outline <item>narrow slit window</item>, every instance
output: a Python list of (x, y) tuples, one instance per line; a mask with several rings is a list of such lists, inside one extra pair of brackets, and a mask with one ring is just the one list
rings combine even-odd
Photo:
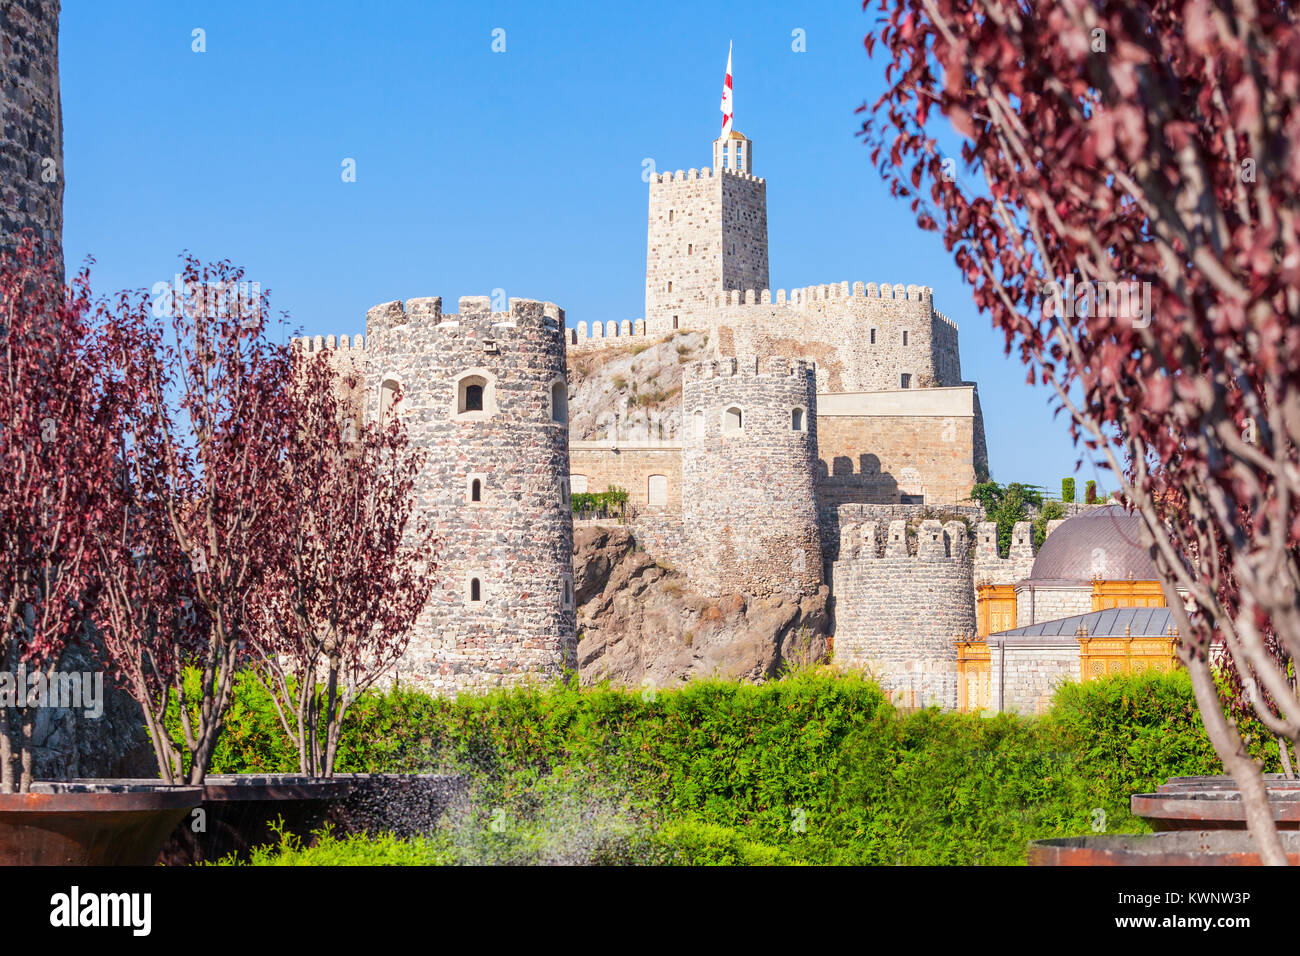
[(479, 602), (482, 600), (481, 593), (481, 583), (479, 578), (473, 578), (470, 583), (470, 602)]
[(471, 482), (471, 502), (482, 502), (482, 484), (481, 480), (476, 478)]

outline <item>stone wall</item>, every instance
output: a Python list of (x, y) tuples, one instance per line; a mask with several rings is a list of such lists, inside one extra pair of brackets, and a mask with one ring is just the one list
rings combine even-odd
[(995, 708), (1027, 715), (1044, 713), (1050, 706), (1052, 694), (1065, 682), (1078, 682), (1080, 675), (1079, 644), (1073, 636), (1006, 638), (998, 641), (990, 640), (991, 696)]
[[(848, 529), (851, 536), (854, 532), (855, 527), (870, 521), (879, 522), (883, 527), (893, 520), (903, 520), (913, 524), (927, 514), (936, 511), (931, 506), (923, 504), (854, 504), (832, 505), (822, 504), (819, 509), (821, 534), (824, 554), (829, 562), (841, 558), (841, 529)], [(983, 506), (977, 503), (962, 503), (941, 508), (943, 516), (954, 515), (963, 517), (974, 526), (985, 517)], [(849, 546), (860, 546), (860, 542), (854, 541)]]
[(768, 270), (765, 181), (744, 172), (704, 168), (657, 175), (650, 180), (646, 267), (645, 331), (657, 336), (686, 325), (684, 318), (711, 303), (714, 293), (728, 289), (759, 288), (768, 286)]
[(637, 543), (657, 562), (668, 565), (680, 571), (687, 559), (685, 530), (680, 512), (647, 511), (633, 514), (627, 523)]
[(998, 552), (997, 527), (996, 522), (986, 521), (978, 524), (976, 531), (976, 544), (974, 558), (974, 584), (1010, 585), (1030, 577), (1036, 553), (1033, 544), (1031, 523), (1027, 521), (1017, 522), (1013, 528), (1010, 550), (1007, 558), (1000, 557)]
[(905, 521), (890, 521), (886, 541), (882, 539), (877, 521), (841, 526), (840, 558), (833, 565), (835, 662), (868, 672), (907, 705), (957, 707), (957, 667), (955, 639), (975, 632), (970, 542), (962, 522), (922, 521), (913, 547)]
[[(754, 364), (728, 359), (688, 364), (683, 379), (683, 514), (689, 557), (685, 570), (701, 593), (711, 595), (739, 592), (755, 595), (816, 593), (823, 583), (814, 472), (817, 455), (815, 369), (809, 363), (770, 359), (759, 373)], [(792, 412), (800, 409), (799, 427), (794, 427)]]
[(720, 291), (766, 288), (770, 285), (765, 181), (743, 172), (726, 170), (719, 173), (718, 179), (721, 190), (723, 267)]
[(0, 5), (0, 248), (11, 244), (16, 234), (29, 227), (62, 264), (61, 245), (64, 183), (58, 51), (59, 0), (8, 0)]
[(1025, 583), (1015, 588), (1017, 619), (1017, 628), (1045, 621), (1051, 621), (1092, 612), (1092, 586), (1088, 583), (1063, 583), (1057, 584), (1037, 584)]
[[(599, 492), (614, 486), (627, 490), (629, 494), (628, 504), (638, 511), (666, 510), (680, 514), (682, 503), (681, 487), (682, 481), (681, 442), (609, 441), (589, 441), (570, 443), (570, 466), (573, 477), (584, 476), (588, 492)], [(664, 505), (652, 508), (649, 503), (650, 476), (662, 476), (666, 481), (666, 500)]]
[(820, 396), (818, 497), (823, 505), (900, 503), (909, 498), (933, 505), (965, 503), (976, 480), (976, 433), (982, 431), (972, 387), (924, 389)]
[[(550, 676), (575, 663), (576, 631), (572, 574), (572, 516), (568, 493), (569, 465), (563, 312), (552, 304), (512, 298), (507, 312), (492, 313), (488, 297), (462, 297), (459, 314), (443, 314), (439, 297), (390, 302), (369, 310), (363, 360), (354, 345), (350, 356), (333, 356), (365, 369), (364, 410), (368, 421), (380, 416), (386, 388), (400, 387), (399, 414), (405, 415), (413, 443), (431, 455), (416, 485), (420, 511), (433, 517), (444, 544), (435, 591), (419, 619), (408, 652), (399, 665), (399, 678), (431, 691), (450, 692), (516, 682), (532, 674)], [(466, 386), (482, 386), (482, 411), (466, 408)], [(471, 486), (478, 479), (482, 501), (472, 501)]]

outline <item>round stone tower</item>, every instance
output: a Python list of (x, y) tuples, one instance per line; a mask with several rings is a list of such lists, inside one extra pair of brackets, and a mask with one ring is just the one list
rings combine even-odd
[(815, 489), (817, 461), (815, 366), (812, 362), (769, 357), (760, 372), (752, 359), (725, 358), (689, 364), (683, 378), (683, 522), (688, 555), (687, 571), (700, 591), (713, 596), (740, 591), (757, 597), (781, 594), (800, 596), (816, 593), (824, 582)]
[(59, 0), (8, 0), (0, 5), (0, 248), (9, 247), (22, 230), (31, 229), (48, 253), (56, 257), (62, 269), (63, 171), (62, 128), (58, 66)]
[(510, 298), (507, 311), (493, 312), (488, 297), (462, 297), (458, 314), (443, 314), (439, 297), (381, 304), (368, 311), (365, 367), (367, 418), (404, 415), (413, 443), (430, 454), (417, 486), (421, 510), (435, 522), (443, 542), (437, 585), (399, 669), (399, 677), (435, 691), (452, 692), (516, 682), (531, 674), (546, 677), (576, 665), (576, 619), (572, 565), (573, 526), (568, 484), (569, 469), (564, 314), (556, 305)]

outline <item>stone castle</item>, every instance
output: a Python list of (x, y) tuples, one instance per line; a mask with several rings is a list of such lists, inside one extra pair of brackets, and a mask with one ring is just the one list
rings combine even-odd
[[(753, 175), (754, 143), (736, 132), (713, 143), (711, 167), (656, 175), (650, 182), (644, 319), (568, 326), (556, 305), (524, 299), (461, 298), (456, 312), (444, 312), (439, 297), (391, 301), (368, 310), (364, 335), (299, 339), (293, 346), (356, 373), (362, 385), (351, 395), (358, 418), (405, 415), (413, 440), (431, 454), (416, 491), (446, 543), (439, 585), (421, 616), (398, 679), (441, 693), (489, 687), (573, 668), (578, 640), (571, 493), (619, 486), (629, 490), (628, 521), (644, 550), (680, 569), (698, 593), (830, 599), (835, 662), (868, 670), (903, 702), (975, 709), (1036, 710), (1061, 676), (1169, 666), (1173, 636), (1162, 629), (1159, 589), (1131, 518), (1101, 508), (1054, 527), (1036, 555), (1027, 524), (1017, 526), (1009, 557), (998, 556), (995, 530), (966, 496), (989, 469), (977, 387), (962, 378), (956, 325), (934, 309), (932, 291), (917, 285), (842, 282), (770, 291), (765, 180)], [(0, 237), (6, 244), (25, 227), (57, 245), (62, 227), (62, 137), (57, 66), (58, 0), (17, 0), (3, 9), (4, 178), (0, 191)], [(682, 362), (679, 429), (633, 434), (617, 419), (600, 436), (571, 439), (568, 358), (630, 350), (685, 334), (707, 337), (709, 355)]]
[[(831, 595), (846, 634), (835, 656), (872, 667), (890, 684), (898, 661), (941, 675), (918, 689), (925, 699), (956, 706), (955, 634), (974, 630), (974, 594), (968, 559), (896, 584), (902, 603), (956, 610), (913, 622), (929, 635), (872, 638), (857, 625), (889, 585), (888, 560), (874, 566), (840, 541), (867, 516), (903, 515), (931, 506), (962, 507), (972, 485), (988, 470), (976, 384), (962, 381), (956, 325), (935, 310), (929, 287), (842, 282), (772, 293), (769, 287), (766, 182), (753, 174), (753, 143), (736, 132), (713, 143), (713, 167), (656, 175), (650, 182), (644, 319), (569, 327), (555, 305), (511, 299), (507, 311), (493, 312), (487, 297), (462, 297), (458, 313), (444, 313), (437, 297), (393, 302), (369, 310), (365, 336), (300, 339), (294, 346), (352, 364), (365, 383), (357, 414), (372, 418), (387, 414), (396, 389), (416, 443), (433, 452), (419, 494), (455, 544), (437, 595), (423, 616), (400, 678), (443, 691), (486, 686), (572, 666), (577, 636), (571, 557), (573, 526), (570, 492), (627, 487), (635, 531), (647, 549), (680, 568), (700, 595)], [(679, 435), (634, 437), (616, 425), (603, 439), (570, 441), (565, 353), (633, 346), (688, 332), (707, 332), (713, 357), (684, 364)]]

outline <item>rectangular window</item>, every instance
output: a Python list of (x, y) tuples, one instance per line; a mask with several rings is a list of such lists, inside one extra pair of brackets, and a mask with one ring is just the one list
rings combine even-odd
[(876, 344), (876, 329), (872, 328), (870, 331), (870, 338), (869, 340), (872, 345)]
[(903, 346), (908, 346), (908, 333), (905, 329), (902, 333), (902, 342)]

